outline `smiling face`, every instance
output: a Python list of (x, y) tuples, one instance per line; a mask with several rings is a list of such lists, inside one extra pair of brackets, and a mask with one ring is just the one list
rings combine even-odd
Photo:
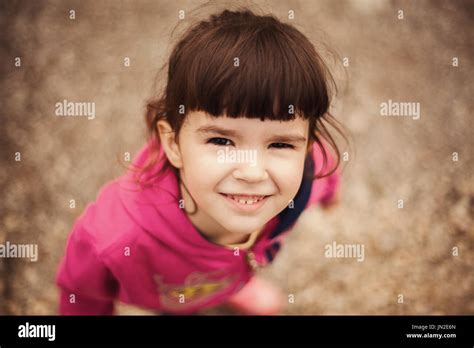
[[(296, 194), (301, 183), (308, 146), (308, 132), (309, 122), (299, 117), (291, 121), (276, 121), (244, 118), (212, 117), (202, 112), (194, 112), (187, 115), (179, 134), (178, 144), (174, 143), (170, 134), (166, 139), (166, 121), (160, 121), (159, 125), (161, 141), (170, 163), (180, 170), (182, 180), (197, 205), (197, 213), (189, 216), (193, 224), (207, 237), (215, 242), (225, 244), (240, 241), (253, 232), (260, 229), (272, 218), (285, 209)], [(181, 190), (187, 210), (194, 210), (192, 201), (181, 185)]]

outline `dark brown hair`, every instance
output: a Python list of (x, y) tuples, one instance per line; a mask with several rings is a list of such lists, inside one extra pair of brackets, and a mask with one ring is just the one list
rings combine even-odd
[[(326, 124), (333, 127), (347, 140), (340, 124), (329, 112), (332, 95), (336, 88), (334, 79), (323, 60), (307, 37), (291, 25), (282, 22), (270, 15), (258, 16), (247, 9), (235, 11), (226, 10), (194, 25), (188, 29), (174, 47), (170, 56), (168, 64), (167, 82), (161, 94), (147, 102), (146, 121), (150, 139), (153, 145), (147, 163), (138, 171), (142, 174), (150, 170), (157, 163), (160, 147), (157, 125), (158, 120), (166, 120), (172, 128), (177, 142), (180, 130), (187, 114), (193, 111), (202, 111), (215, 117), (228, 116), (234, 118), (240, 117), (287, 121), (299, 116), (309, 120), (309, 133), (310, 144), (316, 142), (322, 151), (323, 157), (323, 169), (327, 167), (327, 149), (323, 144), (323, 140), (333, 148), (337, 159), (335, 167), (325, 173), (317, 173), (313, 179), (325, 177), (333, 173), (340, 164), (340, 153), (336, 143), (327, 128)], [(166, 159), (157, 174), (161, 174), (169, 168), (175, 169)]]

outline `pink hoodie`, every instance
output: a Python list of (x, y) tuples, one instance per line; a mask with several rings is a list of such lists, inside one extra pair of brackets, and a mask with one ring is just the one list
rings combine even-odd
[[(247, 283), (254, 273), (248, 260), (252, 255), (260, 266), (271, 262), (280, 248), (280, 244), (302, 211), (313, 203), (331, 200), (339, 181), (339, 172), (315, 181), (303, 180), (299, 191), (294, 200), (294, 208), (287, 208), (267, 223), (250, 250), (238, 250), (208, 242), (194, 227), (183, 209), (179, 207), (180, 194), (177, 177), (170, 169), (153, 186), (142, 189), (131, 180), (131, 172), (105, 185), (100, 191), (95, 202), (88, 205), (83, 213), (76, 221), (68, 240), (65, 256), (61, 262), (57, 276), (57, 283), (61, 291), (59, 312), (64, 315), (108, 315), (113, 314), (115, 300), (160, 312), (187, 314), (222, 303)], [(312, 158), (308, 156), (305, 170), (312, 174), (322, 166), (322, 153), (315, 144)], [(149, 153), (149, 146), (145, 145), (134, 160), (135, 165), (144, 165)], [(333, 159), (329, 158), (329, 169), (333, 164)]]

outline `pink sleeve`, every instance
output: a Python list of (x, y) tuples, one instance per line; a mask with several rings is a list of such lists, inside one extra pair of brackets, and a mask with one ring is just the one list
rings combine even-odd
[[(319, 179), (314, 180), (309, 200), (306, 207), (319, 202), (323, 204), (328, 203), (335, 195), (340, 185), (340, 168), (338, 167), (334, 173), (329, 176)], [(320, 172), (323, 173), (327, 172), (334, 168), (336, 160), (327, 148), (329, 148), (325, 143), (325, 147), (327, 156), (327, 164), (325, 168), (323, 168), (323, 156), (322, 151), (317, 144), (313, 144), (313, 159), (315, 163), (315, 168), (314, 175)]]
[(60, 296), (59, 313), (62, 315), (109, 315), (113, 314), (114, 306), (114, 299), (117, 287), (116, 282), (110, 272), (97, 255), (94, 246), (94, 241), (92, 237), (82, 226), (81, 220), (78, 220), (75, 225), (68, 241), (65, 255), (60, 265), (57, 276), (56, 282), (60, 289)]

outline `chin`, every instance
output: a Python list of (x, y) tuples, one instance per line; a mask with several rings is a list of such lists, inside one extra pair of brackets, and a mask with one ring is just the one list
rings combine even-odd
[(237, 235), (247, 235), (254, 232), (259, 229), (263, 227), (264, 223), (258, 224), (253, 223), (251, 224), (245, 224), (245, 222), (241, 220), (241, 221), (236, 224), (229, 224), (228, 222), (222, 225), (226, 230)]

